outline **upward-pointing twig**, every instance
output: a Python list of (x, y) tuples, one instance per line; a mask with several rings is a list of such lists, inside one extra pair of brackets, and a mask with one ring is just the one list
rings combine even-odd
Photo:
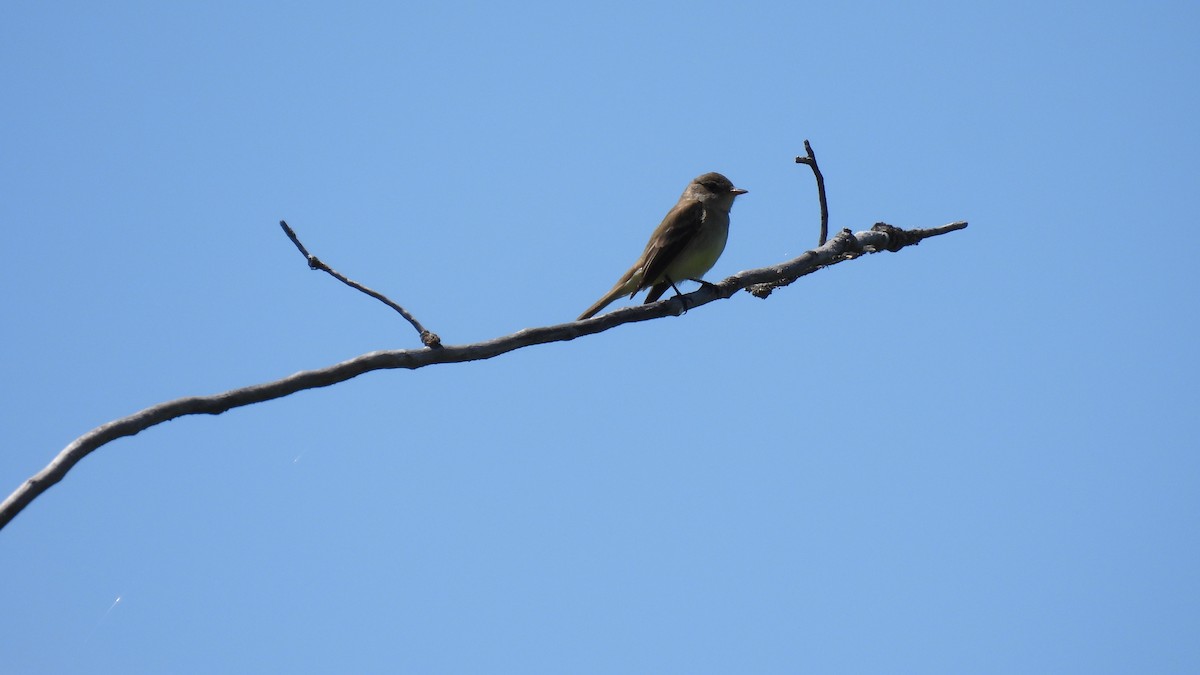
[(803, 157), (797, 156), (794, 162), (808, 165), (813, 172), (817, 183), (821, 217), (821, 225), (818, 246), (822, 246), (827, 242), (829, 216), (823, 175), (818, 167), (814, 153), (807, 138), (804, 142), (807, 156)]

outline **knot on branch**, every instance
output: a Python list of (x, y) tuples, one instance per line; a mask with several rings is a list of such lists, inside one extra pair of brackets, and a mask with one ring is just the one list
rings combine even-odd
[(426, 347), (433, 348), (441, 348), (442, 346), (440, 338), (437, 334), (427, 330), (423, 330), (420, 334), (421, 341)]
[(872, 231), (884, 233), (888, 238), (888, 243), (886, 250), (890, 252), (897, 252), (901, 249), (909, 245), (917, 245), (921, 238), (902, 229), (883, 222), (878, 222), (872, 227)]
[(747, 287), (745, 290), (756, 298), (764, 299), (770, 296), (774, 290), (775, 286), (769, 283), (764, 283), (760, 284), (755, 284)]
[(843, 228), (834, 238), (832, 242), (840, 256), (850, 260), (865, 252), (862, 245), (851, 229)]

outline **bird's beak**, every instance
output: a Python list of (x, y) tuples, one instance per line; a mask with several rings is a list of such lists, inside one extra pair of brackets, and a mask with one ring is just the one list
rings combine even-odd
[(736, 196), (737, 195), (745, 194), (749, 191), (747, 190), (734, 187), (730, 191), (730, 193)]

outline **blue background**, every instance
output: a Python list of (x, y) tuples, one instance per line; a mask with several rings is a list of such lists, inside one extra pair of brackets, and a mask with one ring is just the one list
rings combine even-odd
[(710, 279), (792, 258), (815, 244), (818, 214), (811, 172), (791, 161), (811, 138), (828, 182), (833, 228), (928, 227), (968, 219), (968, 230), (819, 272), (761, 302), (745, 293), (687, 314), (469, 364), (385, 372), (213, 417), (184, 418), (101, 448), (0, 533), (0, 654), (10, 673), (672, 673), (1194, 673), (1200, 670), (1200, 435), (1197, 431), (1197, 269), (1189, 237), (1196, 220), (1200, 11), (1195, 3), (605, 3), (588, 6), (361, 3), (13, 3), (0, 7), (0, 225), (3, 229), (0, 492), (15, 488), (80, 433), (158, 402), (267, 381), (374, 350), (419, 347), (412, 330), (382, 305), (308, 269), (276, 224), (283, 217), (328, 264), (401, 302), (451, 345), (572, 319), (613, 284), (692, 176), (717, 169), (751, 192), (735, 205), (730, 243)]

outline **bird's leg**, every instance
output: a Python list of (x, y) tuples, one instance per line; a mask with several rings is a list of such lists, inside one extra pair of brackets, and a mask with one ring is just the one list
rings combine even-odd
[(668, 283), (675, 292), (677, 297), (682, 298), (683, 308), (683, 313), (686, 314), (689, 309), (685, 294), (680, 291), (673, 280), (669, 276), (664, 276), (663, 279)]
[[(684, 305), (684, 313), (685, 315), (688, 309), (688, 302), (686, 298), (668, 277), (667, 280), (675, 290), (676, 294), (683, 297), (682, 301)], [(711, 288), (716, 285), (702, 279), (696, 278), (689, 278), (688, 280), (700, 284), (702, 288)]]

